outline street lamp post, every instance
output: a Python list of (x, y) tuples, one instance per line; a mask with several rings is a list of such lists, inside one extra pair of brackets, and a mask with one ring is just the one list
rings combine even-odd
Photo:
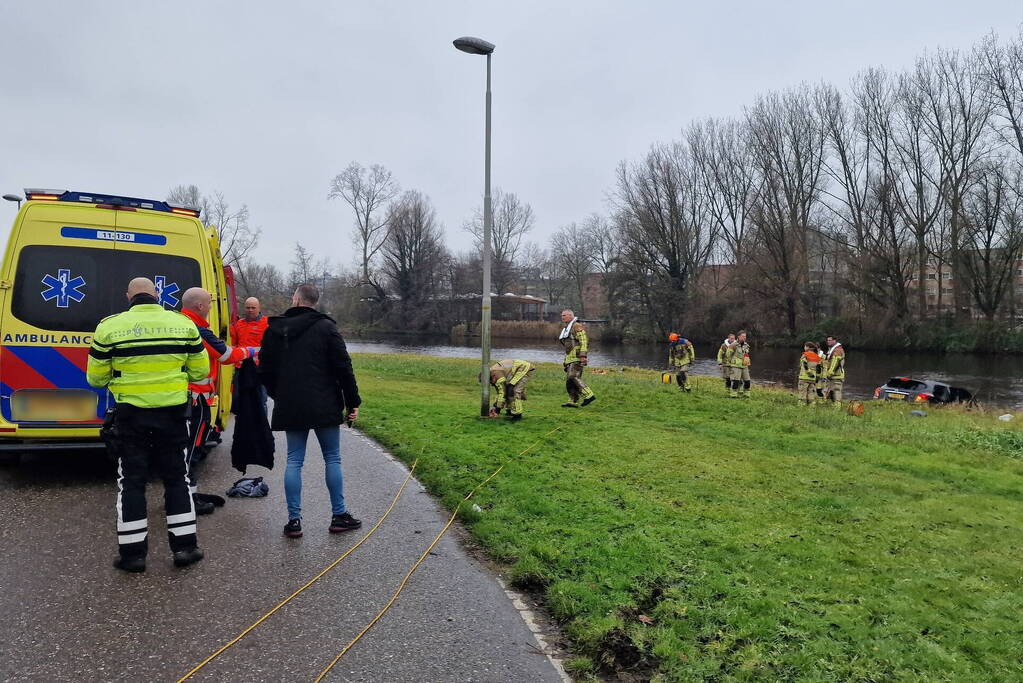
[(486, 56), (485, 143), (484, 229), (482, 263), (483, 271), (483, 286), (481, 308), (481, 416), (486, 417), (490, 411), (490, 385), (489, 381), (490, 365), (491, 327), (491, 234), (493, 220), (491, 198), (491, 55), (496, 46), (482, 39), (471, 37), (463, 37), (453, 41), (454, 47), (466, 53)]

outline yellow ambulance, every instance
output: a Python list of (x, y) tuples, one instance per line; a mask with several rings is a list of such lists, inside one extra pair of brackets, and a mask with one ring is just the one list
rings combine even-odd
[[(199, 285), (213, 294), (213, 306), (209, 316), (210, 329), (226, 340), (235, 303), (222, 260), (216, 232), (199, 221), (199, 210), (162, 201), (75, 191), (27, 189), (11, 229), (0, 275), (0, 458), (16, 461), (22, 451), (102, 446), (97, 435), (106, 411), (114, 405), (108, 391), (90, 387), (84, 378), (92, 332), (101, 318), (127, 309), (126, 285), (133, 277), (147, 277), (155, 281), (160, 302), (167, 308), (179, 309), (184, 290)], [(231, 366), (223, 366), (219, 375), (217, 404), (213, 408), (215, 425), (225, 429), (230, 405)]]

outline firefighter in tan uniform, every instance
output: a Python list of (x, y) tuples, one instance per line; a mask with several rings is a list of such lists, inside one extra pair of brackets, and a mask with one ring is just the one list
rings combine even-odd
[(827, 349), (824, 355), (822, 378), (824, 382), (824, 397), (838, 405), (842, 403), (845, 374), (845, 352), (841, 343), (834, 336), (827, 336), (826, 341)]
[(691, 366), (695, 359), (695, 350), (693, 344), (687, 339), (681, 337), (676, 333), (670, 333), (669, 338), (669, 356), (668, 360), (669, 368), (676, 372), (676, 380), (680, 391), (691, 392), (692, 388), (689, 378), (689, 373)]
[(725, 365), (730, 369), (730, 398), (750, 398), (751, 378), (749, 368), (751, 363), (750, 358), (750, 346), (747, 341), (746, 331), (737, 332), (735, 343), (730, 346), (725, 354)]
[(491, 365), (489, 382), (496, 390), (496, 399), (489, 416), (496, 418), (506, 406), (511, 421), (521, 420), (523, 416), (524, 402), (527, 398), (526, 391), (526, 384), (535, 369), (534, 365), (526, 361), (520, 360), (505, 360)]
[(817, 398), (817, 392), (823, 366), (822, 359), (818, 352), (819, 348), (816, 343), (809, 341), (804, 343), (804, 351), (799, 360), (797, 384), (797, 393), (801, 402), (807, 405), (815, 404)]
[(717, 360), (718, 366), (721, 371), (726, 390), (730, 388), (730, 368), (725, 365), (725, 356), (730, 346), (735, 343), (735, 334), (729, 333), (721, 345), (717, 354)]
[(559, 336), (559, 342), (565, 349), (564, 368), (567, 375), (566, 386), (570, 401), (562, 404), (562, 407), (576, 408), (587, 405), (597, 399), (594, 394), (581, 379), (584, 367), (588, 364), (587, 354), (588, 350), (588, 341), (585, 329), (574, 315), (573, 311), (567, 309), (560, 314), (565, 327)]

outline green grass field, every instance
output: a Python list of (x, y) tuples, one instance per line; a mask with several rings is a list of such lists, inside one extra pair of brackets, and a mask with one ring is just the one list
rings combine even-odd
[[(511, 463), (474, 498), (483, 511), (464, 510), (463, 520), (491, 557), (509, 566), (516, 585), (539, 592), (572, 641), (571, 673), (581, 677), (602, 672), (658, 680), (1023, 680), (1023, 557), (1023, 424), (998, 422), (992, 413), (927, 408), (927, 418), (908, 417), (909, 406), (869, 404), (860, 419), (831, 407), (800, 407), (791, 392), (755, 388), (752, 401), (729, 400), (719, 379), (698, 378), (692, 395), (658, 383), (658, 372), (633, 370), (586, 376), (599, 401), (581, 410), (564, 409), (564, 375), (559, 365), (541, 365), (530, 384), (525, 421), (478, 419), (477, 361), (394, 355), (356, 355), (354, 361), (364, 402), (359, 426), (406, 461), (421, 457), (416, 476), (450, 508), (505, 460)], [(543, 442), (523, 457), (515, 455), (540, 438)]]

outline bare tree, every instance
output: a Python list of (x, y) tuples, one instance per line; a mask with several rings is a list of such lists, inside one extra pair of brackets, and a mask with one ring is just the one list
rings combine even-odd
[(351, 207), (355, 215), (355, 225), (353, 231), (353, 240), (361, 255), (360, 266), (363, 283), (373, 286), (379, 296), (384, 296), (383, 288), (371, 279), (372, 262), (383, 245), (388, 227), (385, 212), (386, 206), (398, 195), (400, 188), (389, 170), (377, 163), (366, 168), (357, 162), (351, 162), (343, 172), (335, 176), (331, 181), (327, 199), (341, 199)]
[(314, 252), (301, 244), (296, 242), (291, 263), (291, 269), (288, 276), (288, 289), (292, 290), (302, 284), (312, 284), (318, 286), (322, 291), (326, 289), (327, 282), (335, 277), (334, 270), (326, 257), (317, 257)]
[(280, 313), (284, 311), (287, 307), (292, 291), (288, 291), (289, 284), (286, 277), (275, 264), (257, 263), (250, 258), (236, 264), (235, 269), (238, 285), (237, 295), (243, 299), (252, 296), (259, 298), (266, 312)]
[[(520, 252), (524, 238), (532, 230), (535, 220), (533, 210), (529, 204), (520, 200), (515, 194), (495, 188), (492, 199), (493, 223), (491, 234), (492, 256), (492, 278), (493, 286), (499, 294), (507, 292), (514, 278), (514, 267), (519, 260)], [(463, 225), (463, 229), (472, 235), (478, 252), (482, 253), (484, 223), (482, 207), (475, 211), (473, 218)]]
[(704, 122), (693, 125), (688, 131), (687, 138), (707, 201), (708, 214), (715, 223), (727, 252), (724, 256), (734, 264), (744, 264), (747, 260), (749, 220), (750, 210), (758, 189), (753, 159), (746, 148), (740, 124), (732, 120), (721, 122), (709, 118)]
[[(838, 91), (830, 87), (821, 88), (819, 99), (831, 154), (825, 156), (825, 170), (832, 182), (824, 194), (831, 199), (825, 205), (832, 209), (851, 245), (842, 246), (838, 251), (846, 256), (820, 269), (820, 273), (835, 272), (850, 264), (849, 258), (856, 258), (855, 267), (847, 268), (848, 277), (833, 279), (837, 287), (848, 287), (859, 303), (861, 312), (880, 308), (896, 320), (905, 317), (909, 311), (908, 275), (912, 264), (906, 253), (909, 236), (901, 207), (894, 161), (893, 122), (894, 98), (889, 76), (879, 69), (871, 69), (859, 75), (853, 84), (852, 105), (847, 104)], [(829, 245), (843, 244), (843, 240), (834, 235)]]
[(558, 255), (549, 251), (544, 251), (540, 257), (538, 274), (543, 296), (549, 304), (563, 304), (564, 293), (568, 286), (568, 281), (562, 269), (563, 262)]
[(417, 191), (408, 191), (389, 208), (387, 221), (390, 227), (382, 249), (384, 273), (388, 279), (392, 289), (400, 300), (401, 316), (403, 323), (412, 327), (427, 327), (434, 317), (437, 302), (438, 284), (446, 253), (443, 244), (443, 237), (436, 220), (435, 211), (428, 197)]
[(1000, 125), (996, 123), (995, 128), (1001, 137), (1012, 145), (1021, 157), (1016, 163), (1023, 163), (1023, 25), (1015, 37), (1007, 45), (1000, 45), (996, 35), (992, 33), (985, 37), (976, 48), (976, 52), (982, 77), (991, 105), (1001, 121)]
[(752, 214), (754, 247), (753, 262), (758, 269), (757, 287), (767, 301), (777, 301), (790, 335), (796, 336), (800, 305), (807, 300), (809, 230), (818, 220), (821, 204), (822, 175), (825, 135), (814, 94), (805, 88), (800, 90), (762, 96), (746, 114), (746, 131), (749, 146), (760, 177), (760, 187)]
[(627, 322), (626, 315), (628, 308), (625, 304), (624, 297), (627, 286), (627, 279), (623, 270), (622, 240), (616, 227), (603, 215), (593, 214), (586, 220), (586, 229), (591, 238), (593, 262), (593, 267), (601, 277), (607, 305), (608, 316), (612, 325), (619, 326)]
[(195, 208), (200, 209), (200, 218), (206, 227), (215, 229), (218, 236), (223, 261), (228, 264), (236, 264), (244, 260), (258, 244), (261, 230), (249, 227), (249, 210), (245, 204), (235, 211), (220, 192), (215, 192), (211, 195), (204, 195), (197, 185), (178, 185), (171, 189), (167, 196), (167, 201)]
[(536, 287), (538, 292), (543, 259), (547, 258), (544, 250), (538, 243), (528, 242), (522, 248), (516, 268), (521, 277), (522, 295), (531, 295), (530, 289)]
[[(946, 244), (938, 245), (933, 252), (940, 266), (942, 261), (950, 262), (952, 278), (958, 283), (966, 274), (963, 259), (963, 202), (974, 168), (990, 151), (989, 143), (984, 138), (992, 113), (991, 103), (983, 88), (979, 60), (975, 57), (965, 57), (954, 51), (941, 50), (918, 60), (912, 78), (923, 99), (926, 115), (924, 120), (930, 144), (934, 147), (941, 175), (940, 188), (948, 218), (948, 239)], [(969, 292), (966, 286), (954, 287), (956, 317), (969, 318)]]
[(968, 275), (973, 301), (988, 321), (993, 321), (1014, 281), (1017, 261), (1023, 253), (1023, 204), (1021, 174), (1018, 168), (1012, 171), (1012, 176), (1007, 178), (1006, 165), (999, 159), (978, 170), (964, 199), (964, 249), (963, 260), (964, 270)]
[(560, 260), (561, 264), (560, 270), (572, 283), (574, 290), (572, 303), (578, 307), (579, 316), (586, 316), (584, 294), (584, 289), (586, 281), (593, 268), (593, 257), (595, 246), (589, 232), (574, 222), (561, 228), (555, 232), (551, 239), (551, 253)]
[(708, 261), (716, 246), (718, 227), (708, 216), (706, 196), (702, 191), (696, 168), (688, 148), (681, 142), (666, 145), (655, 145), (641, 162), (631, 166), (623, 163), (619, 166), (617, 184), (613, 200), (623, 237), (625, 258), (630, 264), (632, 280), (641, 291), (654, 325), (662, 333), (683, 326), (694, 282)]

